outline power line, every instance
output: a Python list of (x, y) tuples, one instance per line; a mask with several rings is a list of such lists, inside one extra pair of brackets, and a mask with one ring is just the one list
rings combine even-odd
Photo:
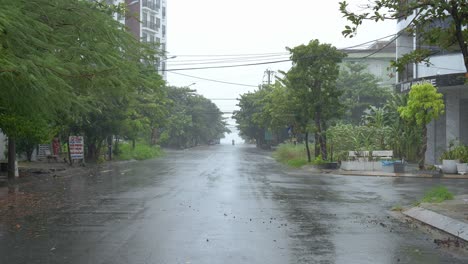
[(252, 56), (267, 55), (271, 55), (286, 54), (290, 54), (286, 52), (277, 52), (275, 53), (266, 53), (248, 54), (215, 54), (197, 55), (179, 55), (175, 54), (174, 56), (181, 57), (218, 57), (241, 56)]
[(269, 60), (286, 59), (290, 57), (288, 56), (282, 55), (282, 56), (258, 58), (247, 58), (243, 59), (239, 58), (233, 59), (213, 60), (206, 60), (194, 62), (187, 62), (175, 61), (170, 63), (171, 66), (185, 66), (196, 65), (217, 64), (235, 63), (240, 62), (260, 62)]
[(195, 76), (186, 74), (178, 73), (170, 71), (167, 72), (174, 74), (188, 77), (192, 78), (197, 79), (214, 82), (226, 84), (240, 86), (250, 87), (254, 87), (256, 88), (259, 86), (255, 85), (243, 84), (239, 83), (229, 82), (217, 80), (205, 78)]
[(279, 63), (292, 61), (289, 59), (285, 60), (281, 60), (265, 62), (253, 63), (243, 64), (231, 65), (217, 66), (197, 67), (189, 68), (185, 68), (167, 69), (163, 71), (170, 72), (175, 71), (192, 70), (211, 69), (227, 68), (240, 67), (252, 66), (270, 64), (274, 64)]
[(246, 57), (247, 56), (233, 57), (229, 57), (211, 58), (195, 59), (181, 60), (176, 59), (170, 61), (173, 62), (178, 62), (176, 63), (185, 62), (196, 62), (215, 61), (224, 61), (224, 60), (228, 61), (245, 59), (246, 60), (251, 60), (255, 59), (281, 57), (287, 56), (290, 54), (288, 53), (282, 53), (284, 54), (272, 55), (250, 56)]

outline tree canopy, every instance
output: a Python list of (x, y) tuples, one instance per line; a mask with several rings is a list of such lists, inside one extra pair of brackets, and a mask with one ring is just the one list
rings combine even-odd
[(425, 163), (425, 154), (427, 147), (427, 129), (426, 125), (430, 123), (434, 119), (438, 118), (444, 111), (445, 107), (443, 100), (443, 95), (437, 91), (437, 88), (430, 84), (426, 83), (425, 84), (413, 85), (409, 93), (409, 94), (406, 106), (402, 106), (397, 109), (403, 119), (407, 120), (416, 124), (423, 129), (423, 146), (420, 153), (420, 158), (419, 167), (424, 169)]

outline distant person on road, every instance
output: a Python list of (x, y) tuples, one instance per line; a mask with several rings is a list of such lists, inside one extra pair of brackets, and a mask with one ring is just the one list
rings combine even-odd
[(235, 145), (235, 140), (233, 138), (232, 142), (232, 145)]

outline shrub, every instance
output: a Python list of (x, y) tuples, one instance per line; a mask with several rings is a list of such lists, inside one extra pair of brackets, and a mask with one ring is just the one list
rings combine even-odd
[(273, 154), (273, 159), (274, 157), (277, 161), (292, 167), (300, 167), (308, 163), (307, 160), (306, 152), (304, 148), (304, 145), (300, 144), (296, 145), (290, 144), (280, 144)]
[(431, 189), (427, 192), (426, 191), (425, 195), (421, 201), (421, 202), (432, 203), (438, 203), (442, 202), (446, 200), (453, 200), (454, 196), (445, 186), (439, 186)]
[(287, 160), (287, 165), (295, 168), (299, 168), (307, 164), (308, 164), (308, 163), (307, 159), (293, 159), (288, 161)]
[(163, 155), (163, 153), (159, 146), (150, 146), (146, 144), (138, 142), (137, 142), (134, 149), (133, 150), (131, 144), (127, 144), (123, 143), (119, 146), (119, 150), (120, 154), (116, 157), (120, 160), (129, 160), (133, 159), (138, 160), (142, 160), (154, 158), (159, 157)]

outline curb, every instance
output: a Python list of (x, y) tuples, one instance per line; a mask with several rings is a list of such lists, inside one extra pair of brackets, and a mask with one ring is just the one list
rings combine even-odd
[(439, 176), (428, 174), (420, 173), (422, 174), (404, 173), (399, 173), (379, 172), (357, 171), (338, 171), (326, 170), (322, 170), (322, 173), (337, 176), (350, 176), (373, 177), (397, 177), (420, 178), (425, 178), (454, 179), (468, 179), (468, 175), (446, 174)]
[(414, 207), (408, 210), (401, 212), (406, 216), (433, 227), (460, 239), (464, 241), (464, 242), (468, 242), (468, 224), (426, 209), (419, 207)]

